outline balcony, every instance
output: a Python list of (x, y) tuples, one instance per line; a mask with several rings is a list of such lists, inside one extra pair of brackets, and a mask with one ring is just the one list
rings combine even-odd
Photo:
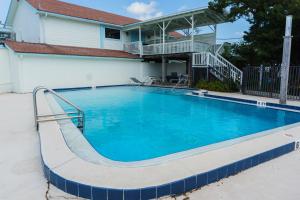
[(141, 45), (141, 43), (140, 42), (136, 42), (128, 43), (124, 44), (124, 51), (134, 54), (151, 55), (158, 55), (173, 54), (182, 53), (201, 52), (205, 52), (210, 51), (210, 50), (212, 46), (209, 44), (201, 42), (196, 41), (192, 42), (192, 40), (183, 40), (185, 41), (180, 41), (164, 43), (145, 45)]
[(12, 32), (8, 29), (6, 29), (0, 28), (0, 44), (2, 45), (6, 39), (8, 39), (15, 40), (16, 36), (15, 33)]

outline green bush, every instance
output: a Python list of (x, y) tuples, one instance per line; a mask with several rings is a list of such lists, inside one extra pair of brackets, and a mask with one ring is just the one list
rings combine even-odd
[(230, 80), (222, 82), (217, 80), (215, 81), (208, 81), (202, 80), (204, 81), (199, 81), (196, 86), (196, 88), (203, 89), (211, 91), (224, 92), (235, 92), (239, 91), (239, 90), (237, 86), (234, 82), (235, 81)]

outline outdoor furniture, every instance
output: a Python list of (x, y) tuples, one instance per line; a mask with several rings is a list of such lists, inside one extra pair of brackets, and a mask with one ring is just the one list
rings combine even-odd
[(188, 82), (188, 75), (186, 75), (180, 74), (179, 79), (177, 83), (177, 85), (182, 84), (186, 85)]
[(153, 76), (147, 76), (144, 81), (141, 81), (134, 77), (131, 77), (130, 80), (134, 83), (138, 85), (142, 85), (140, 86), (145, 85), (160, 84), (162, 82), (161, 79), (161, 78)]
[(167, 76), (167, 81), (170, 83), (177, 83), (179, 79), (178, 76), (177, 72), (171, 72), (171, 75), (169, 76)]
[(138, 85), (145, 85), (146, 82), (143, 82), (134, 77), (131, 77), (130, 80), (134, 83)]
[(148, 80), (152, 81), (151, 82), (151, 84), (160, 84), (162, 81), (160, 77), (152, 76), (148, 76)]

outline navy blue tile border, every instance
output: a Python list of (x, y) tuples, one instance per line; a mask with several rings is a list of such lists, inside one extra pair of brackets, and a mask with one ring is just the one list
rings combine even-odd
[(141, 188), (129, 190), (124, 189), (102, 188), (96, 187), (74, 182), (63, 178), (58, 175), (45, 164), (42, 157), (42, 163), (43, 165), (45, 178), (52, 184), (61, 190), (65, 192), (79, 197), (96, 200), (145, 200), (172, 195), (180, 195), (193, 190), (198, 189), (204, 186), (218, 181), (222, 179), (239, 173), (252, 167), (254, 167), (260, 164), (276, 158), (291, 152), (295, 150), (295, 142), (293, 142), (270, 150), (224, 166), (190, 177), (167, 184), (145, 188)]
[(257, 103), (257, 101), (253, 100), (242, 99), (230, 97), (220, 96), (208, 94), (204, 94), (205, 97), (215, 98), (218, 99), (227, 100), (241, 102), (245, 103), (254, 104), (256, 105)]
[[(78, 87), (64, 88), (60, 88), (52, 89), (57, 92), (69, 91), (84, 90), (88, 90), (93, 88), (90, 86), (86, 86), (88, 87)], [(134, 86), (130, 84), (122, 84), (120, 85), (114, 85), (98, 86), (94, 86), (97, 88), (102, 88), (115, 87), (130, 86)]]
[[(246, 103), (256, 105), (257, 103), (257, 101), (253, 100), (243, 99), (231, 97), (219, 96), (218, 95), (204, 94), (205, 97), (208, 97), (217, 99), (233, 101), (238, 102)], [(288, 105), (279, 104), (275, 103), (266, 102), (266, 106), (280, 109), (287, 109), (291, 110), (300, 111), (300, 107), (296, 106)]]
[(279, 108), (287, 109), (300, 111), (300, 107), (296, 106), (288, 105), (279, 104), (273, 103), (268, 103), (267, 101), (267, 106)]

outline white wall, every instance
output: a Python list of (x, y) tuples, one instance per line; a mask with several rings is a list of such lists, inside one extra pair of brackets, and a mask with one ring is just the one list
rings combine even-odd
[(172, 72), (177, 72), (179, 76), (180, 73), (181, 74), (185, 75), (187, 71), (186, 70), (186, 63), (168, 63), (167, 66), (167, 75), (171, 75)]
[(9, 92), (11, 91), (11, 86), (10, 69), (10, 62), (9, 58), (8, 49), (1, 47), (0, 48), (0, 93)]
[[(91, 86), (116, 85), (126, 84), (130, 83), (130, 78), (135, 77), (142, 81), (147, 76), (161, 76), (161, 63), (152, 63), (141, 62), (141, 60), (127, 59), (105, 58), (82, 57), (76, 56), (41, 55), (29, 54), (16, 54), (12, 52), (10, 53), (12, 66), (11, 68), (13, 84), (13, 91), (20, 93), (31, 92), (37, 86), (43, 85), (52, 88), (67, 88)], [(172, 63), (167, 65), (169, 74), (176, 70), (178, 73), (185, 72), (185, 64)]]
[(28, 42), (39, 43), (40, 41), (40, 30), (39, 15), (37, 14), (36, 13), (35, 9), (30, 6), (25, 0), (21, 0), (18, 2), (18, 6), (13, 23), (13, 32), (15, 32), (17, 41), (23, 41)]
[(105, 35), (104, 38), (104, 44), (103, 48), (106, 49), (120, 50), (124, 50), (124, 42), (126, 42), (127, 38), (126, 33), (122, 31), (121, 32), (121, 36), (120, 40), (116, 39), (105, 38)]
[(80, 87), (96, 85), (111, 85), (126, 84), (130, 82), (128, 78), (133, 77), (141, 78), (141, 72), (143, 63), (138, 60), (117, 59), (99, 58), (64, 56), (54, 56), (32, 55), (24, 55), (22, 58), (18, 56), (18, 72), (20, 73), (19, 80), (20, 84), (15, 86), (15, 92), (31, 92), (35, 86), (44, 85), (53, 88), (59, 88)]
[(44, 42), (50, 44), (61, 45), (72, 46), (85, 47), (96, 48), (100, 48), (100, 25), (72, 20), (68, 19), (59, 18), (47, 15), (49, 16), (43, 16), (41, 22), (41, 31), (44, 35)]
[[(154, 76), (161, 77), (162, 73), (162, 64), (160, 63), (144, 63), (143, 68), (142, 76), (144, 77), (149, 76)], [(186, 74), (186, 63), (167, 63), (166, 65), (167, 71), (167, 75), (171, 75), (172, 72), (177, 72), (179, 76), (179, 74)]]

